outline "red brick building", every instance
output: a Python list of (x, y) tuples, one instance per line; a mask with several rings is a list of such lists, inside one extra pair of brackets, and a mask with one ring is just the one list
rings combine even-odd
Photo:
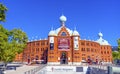
[(31, 62), (35, 61), (36, 60), (43, 61), (44, 63), (51, 64), (81, 64), (83, 62), (90, 60), (92, 60), (92, 62), (97, 62), (101, 61), (105, 63), (111, 63), (112, 61), (112, 50), (110, 45), (107, 41), (102, 38), (103, 36), (103, 35), (100, 31), (99, 35), (98, 33), (99, 39), (95, 41), (85, 40), (83, 40), (81, 39), (79, 34), (77, 30), (71, 30), (65, 26), (66, 18), (66, 17), (62, 15), (60, 18), (61, 26), (61, 27), (55, 30), (52, 30), (49, 32), (48, 39), (43, 40), (39, 40), (31, 41), (27, 43), (27, 47), (26, 47), (21, 55), (17, 55), (16, 57), (16, 61)]

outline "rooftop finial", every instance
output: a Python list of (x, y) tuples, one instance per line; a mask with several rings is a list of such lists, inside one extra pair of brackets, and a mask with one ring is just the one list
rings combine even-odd
[(67, 19), (62, 13), (62, 16), (60, 16), (60, 21), (63, 27), (64, 25), (65, 27), (65, 23)]
[(100, 31), (98, 35), (101, 39), (103, 36), (103, 35)]

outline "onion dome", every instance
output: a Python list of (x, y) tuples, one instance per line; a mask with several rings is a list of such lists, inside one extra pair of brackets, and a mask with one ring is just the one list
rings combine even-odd
[(52, 30), (49, 32), (49, 36), (56, 36), (56, 34), (54, 30)]
[(79, 34), (77, 30), (76, 31), (76, 26), (73, 32), (73, 36), (79, 36)]
[(99, 37), (103, 37), (103, 35), (100, 31), (98, 34)]
[(62, 16), (59, 17), (61, 18), (59, 18), (62, 26), (65, 26), (65, 23), (67, 19), (63, 14)]
[(63, 15), (61, 16), (60, 17), (60, 21), (62, 22), (66, 22), (67, 18)]
[(101, 37), (103, 37), (103, 35), (100, 31), (100, 33), (98, 33), (99, 39), (95, 42), (97, 42), (101, 45), (110, 45), (107, 40), (105, 40)]
[(78, 31), (74, 30), (73, 32), (73, 36), (79, 36), (79, 35)]

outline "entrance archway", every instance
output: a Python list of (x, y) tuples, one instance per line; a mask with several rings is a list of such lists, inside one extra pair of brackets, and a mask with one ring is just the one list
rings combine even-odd
[(68, 64), (68, 61), (67, 52), (62, 52), (61, 55), (60, 60), (60, 64)]

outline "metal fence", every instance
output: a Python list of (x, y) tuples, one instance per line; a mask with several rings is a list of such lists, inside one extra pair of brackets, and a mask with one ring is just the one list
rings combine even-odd
[(120, 66), (108, 66), (108, 74), (120, 74)]
[(47, 65), (40, 65), (39, 67), (29, 70), (23, 73), (26, 74), (35, 74), (36, 73), (46, 66)]

